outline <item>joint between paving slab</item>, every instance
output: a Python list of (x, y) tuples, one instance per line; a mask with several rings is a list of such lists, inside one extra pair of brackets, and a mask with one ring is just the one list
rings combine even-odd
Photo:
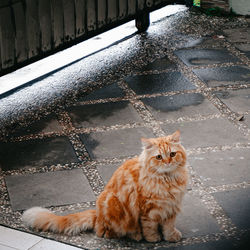
[(226, 184), (220, 186), (216, 186), (206, 187), (205, 190), (207, 193), (211, 194), (219, 192), (228, 191), (236, 190), (244, 188), (248, 188), (250, 187), (250, 183), (248, 182), (242, 182), (242, 183)]
[(59, 123), (63, 126), (63, 131), (65, 134), (70, 133), (75, 130), (74, 129), (74, 128), (70, 117), (66, 111), (62, 111), (57, 114), (58, 116)]
[(202, 66), (198, 65), (199, 66), (188, 66), (191, 70), (200, 69), (216, 68), (232, 67), (233, 66), (245, 66), (246, 64), (247, 63), (239, 62), (230, 62), (226, 63), (218, 63), (210, 64)]
[(13, 142), (18, 142), (32, 140), (48, 138), (54, 138), (68, 136), (68, 133), (66, 133), (63, 131), (61, 132), (48, 132), (33, 134), (26, 135), (22, 136), (12, 137), (9, 138), (8, 141)]
[(178, 72), (178, 69), (172, 68), (174, 69), (169, 68), (171, 69), (157, 70), (153, 70), (137, 71), (130, 74), (129, 76), (137, 76), (152, 75), (158, 75), (160, 74), (174, 72)]
[(134, 122), (136, 123), (120, 124), (119, 124), (111, 126), (93, 127), (85, 128), (79, 128), (75, 129), (75, 133), (80, 134), (87, 134), (101, 132), (113, 131), (117, 130), (121, 130), (131, 128), (141, 128), (146, 127), (150, 128), (150, 125), (152, 124), (146, 123)]
[(79, 161), (84, 162), (86, 162), (90, 160), (90, 156), (89, 153), (86, 148), (84, 144), (81, 140), (78, 134), (73, 133), (69, 135), (68, 136), (68, 137), (74, 149), (74, 151)]
[(96, 167), (93, 165), (89, 165), (89, 164), (87, 165), (82, 167), (83, 172), (87, 178), (90, 185), (93, 191), (96, 196), (99, 196), (100, 194), (104, 189), (104, 182)]
[[(101, 103), (116, 102), (126, 101), (135, 100), (146, 98), (151, 98), (163, 96), (171, 96), (184, 94), (201, 93), (201, 90), (199, 89), (190, 89), (192, 90), (187, 90), (171, 91), (158, 93), (146, 94), (138, 94), (132, 93), (130, 94), (134, 96), (127, 96), (115, 98), (100, 99), (96, 100), (86, 101), (81, 101), (77, 102), (71, 106), (86, 105), (92, 105)], [(246, 88), (245, 85), (241, 88)], [(208, 87), (208, 89), (212, 89), (210, 88)]]
[(88, 209), (96, 206), (96, 201), (88, 201), (86, 202), (77, 203), (58, 206), (50, 206), (49, 209), (54, 212), (59, 214), (64, 212), (68, 213), (67, 214), (75, 211)]
[(0, 175), (0, 191), (2, 200), (1, 198), (0, 203), (1, 201), (0, 206), (1, 204), (0, 209), (1, 211), (1, 206), (10, 206), (9, 197), (9, 196), (6, 185), (4, 178), (4, 176), (2, 175)]
[(234, 143), (236, 144), (228, 145), (214, 146), (208, 147), (190, 148), (186, 150), (189, 156), (190, 155), (196, 155), (205, 153), (210, 152), (216, 152), (230, 150), (235, 149), (246, 148), (250, 148), (250, 143)]

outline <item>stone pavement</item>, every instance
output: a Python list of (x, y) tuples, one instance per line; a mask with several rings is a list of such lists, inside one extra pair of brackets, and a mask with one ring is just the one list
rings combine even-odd
[(92, 233), (83, 233), (78, 236), (68, 236), (49, 233), (34, 233), (40, 236), (88, 249), (191, 249), (249, 249), (250, 237), (250, 59), (250, 22), (246, 17), (228, 18), (209, 17), (188, 10), (152, 24), (147, 33), (137, 34), (89, 57), (77, 62), (6, 97), (0, 100), (1, 131), (0, 152), (0, 224), (27, 232), (31, 231), (22, 224), (20, 217), (23, 210), (33, 206), (44, 206), (59, 214), (69, 213), (94, 207), (96, 199), (115, 170), (124, 160), (140, 153), (140, 138), (160, 136), (171, 133), (177, 129), (181, 130), (183, 143), (187, 150), (190, 181), (183, 205), (182, 213), (178, 217), (177, 226), (182, 232), (184, 237), (181, 242), (175, 243), (161, 242), (153, 244), (144, 241), (137, 243), (127, 239), (107, 240), (98, 238)]

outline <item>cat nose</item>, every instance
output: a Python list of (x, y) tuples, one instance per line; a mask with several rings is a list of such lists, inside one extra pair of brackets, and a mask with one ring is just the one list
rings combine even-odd
[(171, 162), (171, 158), (167, 158), (169, 159), (165, 159), (164, 162), (164, 163), (169, 164)]

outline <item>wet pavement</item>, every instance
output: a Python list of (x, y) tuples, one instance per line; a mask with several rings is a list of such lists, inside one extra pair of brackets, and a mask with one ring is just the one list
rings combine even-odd
[(250, 165), (250, 42), (249, 38), (250, 24), (249, 19), (242, 17), (235, 18), (209, 17), (197, 12), (187, 10), (153, 23), (147, 33), (135, 34), (105, 49), (32, 81), (23, 88), (0, 98), (0, 129), (1, 133), (0, 150), (0, 224), (27, 232), (32, 232), (23, 225), (20, 219), (23, 210), (32, 206), (44, 206), (59, 214), (69, 213), (95, 207), (96, 199), (115, 170), (124, 160), (140, 153), (140, 138), (160, 136), (171, 133), (177, 129), (181, 129), (183, 145), (187, 148), (190, 180), (182, 211), (177, 220), (177, 227), (183, 232), (183, 239), (177, 243), (160, 242), (153, 244), (144, 241), (137, 243), (127, 239), (113, 240), (100, 239), (92, 233), (83, 233), (78, 236), (68, 236), (49, 233), (36, 233), (37, 235), (88, 249), (197, 249), (247, 249), (250, 237)]

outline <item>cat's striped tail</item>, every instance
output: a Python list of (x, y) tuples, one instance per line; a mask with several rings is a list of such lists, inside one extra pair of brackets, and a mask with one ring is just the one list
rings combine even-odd
[(22, 219), (25, 224), (30, 227), (36, 230), (46, 231), (50, 231), (59, 233), (63, 233), (73, 235), (79, 234), (81, 231), (85, 231), (94, 229), (95, 225), (96, 217), (96, 210), (88, 210), (78, 213), (61, 216), (56, 215), (47, 209), (39, 207), (34, 207), (27, 210), (23, 213)]

